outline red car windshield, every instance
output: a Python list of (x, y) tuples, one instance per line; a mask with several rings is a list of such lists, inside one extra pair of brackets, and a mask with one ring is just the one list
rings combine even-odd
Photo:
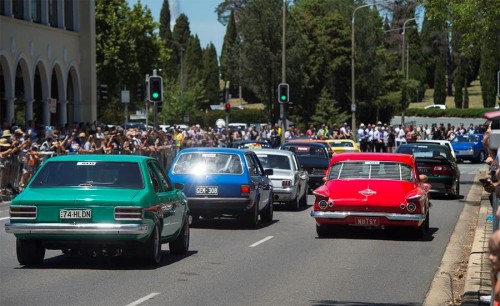
[(405, 181), (413, 181), (413, 172), (410, 166), (402, 163), (385, 161), (351, 161), (347, 162), (340, 162), (335, 164), (331, 167), (328, 179), (330, 180), (335, 179), (385, 179)]

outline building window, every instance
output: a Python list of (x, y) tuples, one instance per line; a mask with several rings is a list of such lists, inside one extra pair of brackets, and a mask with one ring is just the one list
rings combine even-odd
[(33, 22), (37, 23), (41, 23), (41, 0), (31, 0), (31, 18)]
[(49, 14), (49, 23), (51, 27), (58, 27), (58, 1), (56, 0), (48, 0)]
[(65, 22), (65, 29), (68, 30), (73, 31), (74, 29), (74, 5), (73, 0), (64, 0), (64, 10), (65, 16), (64, 14)]
[(17, 19), (24, 19), (24, 1), (13, 1), (12, 4), (12, 8), (14, 16)]

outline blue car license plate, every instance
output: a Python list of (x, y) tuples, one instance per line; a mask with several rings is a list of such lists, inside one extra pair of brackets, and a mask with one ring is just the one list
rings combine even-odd
[(218, 195), (218, 187), (216, 186), (196, 186), (196, 195)]

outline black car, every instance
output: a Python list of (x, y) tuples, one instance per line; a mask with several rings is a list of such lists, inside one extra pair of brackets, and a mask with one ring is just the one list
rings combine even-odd
[(439, 193), (455, 197), (459, 197), (460, 193), (460, 172), (456, 160), (453, 156), (451, 151), (448, 146), (431, 143), (417, 143), (410, 143), (402, 144), (396, 149), (396, 153), (411, 154), (415, 156), (419, 173), (428, 176), (428, 182), (431, 186), (430, 192)]
[(324, 144), (312, 142), (301, 142), (296, 141), (292, 142), (287, 142), (280, 146), (279, 149), (291, 151), (295, 153), (302, 168), (308, 172), (309, 178), (309, 187), (311, 191), (324, 184), (323, 178), (325, 177), (328, 167), (330, 158), (327, 148)]

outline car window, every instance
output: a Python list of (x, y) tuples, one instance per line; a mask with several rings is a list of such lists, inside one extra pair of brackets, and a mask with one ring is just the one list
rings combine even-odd
[(243, 173), (242, 161), (238, 154), (224, 153), (200, 152), (181, 153), (181, 154), (173, 166), (173, 174), (213, 174), (218, 173), (241, 174)]
[(328, 179), (330, 180), (335, 179), (386, 179), (406, 181), (413, 181), (413, 172), (410, 166), (406, 164), (395, 162), (367, 161), (357, 161), (355, 162), (342, 162), (334, 164), (331, 168)]
[(144, 188), (143, 178), (138, 163), (130, 162), (111, 162), (89, 161), (66, 161), (62, 162), (47, 162), (33, 180), (31, 186), (32, 188), (49, 187), (93, 186), (98, 187), (129, 188), (138, 189)]
[(161, 184), (161, 182), (155, 170), (151, 164), (152, 163), (148, 163), (148, 171), (155, 193), (158, 193), (163, 191), (163, 187)]
[(265, 168), (280, 169), (289, 170), (292, 168), (291, 167), (288, 156), (280, 155), (266, 154), (262, 154), (258, 153), (257, 156), (263, 167)]
[(291, 146), (287, 146), (283, 147), (283, 149), (294, 152), (297, 156), (302, 157), (310, 157), (329, 158), (328, 154), (327, 153), (322, 147), (305, 145), (299, 144), (301, 145)]
[(245, 158), (247, 163), (248, 170), (251, 176), (252, 175), (256, 175), (260, 176), (263, 175), (263, 172), (261, 171), (260, 164), (258, 164), (256, 160), (254, 160), (251, 154), (245, 154)]
[(173, 189), (170, 181), (168, 177), (161, 168), (156, 161), (155, 161), (151, 163), (151, 165), (154, 169), (157, 174), (157, 177), (160, 183), (163, 187), (163, 190), (166, 191), (170, 191)]

